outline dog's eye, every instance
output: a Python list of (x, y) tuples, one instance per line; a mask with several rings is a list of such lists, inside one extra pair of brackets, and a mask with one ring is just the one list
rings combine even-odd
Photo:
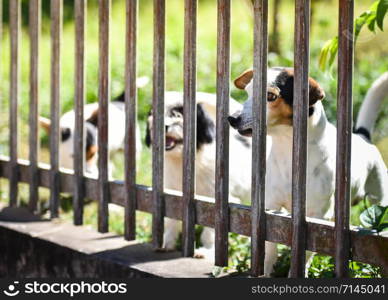
[(268, 92), (267, 97), (267, 101), (271, 102), (276, 100), (278, 97), (277, 95), (271, 92)]
[(183, 111), (181, 112), (177, 110), (176, 111), (175, 109), (171, 111), (171, 116), (177, 118), (182, 118), (183, 116)]

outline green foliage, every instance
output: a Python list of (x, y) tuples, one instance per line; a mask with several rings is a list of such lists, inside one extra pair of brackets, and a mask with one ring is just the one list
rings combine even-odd
[(332, 256), (315, 255), (313, 259), (310, 267), (308, 270), (308, 277), (311, 278), (334, 278), (335, 276), (334, 270), (335, 270), (334, 260)]
[[(335, 278), (335, 265), (334, 258), (330, 256), (319, 255), (315, 255), (310, 266), (308, 270), (308, 278)], [(350, 273), (351, 277), (356, 278), (377, 278), (381, 277), (380, 273), (380, 269), (371, 265), (353, 261), (350, 261), (349, 264)]]
[(362, 226), (368, 229), (376, 230), (378, 232), (387, 231), (388, 229), (388, 206), (387, 206), (372, 205), (372, 206), (367, 208), (364, 212), (361, 213), (360, 218), (360, 219)]
[[(387, 13), (388, 9), (388, 0), (376, 0), (370, 8), (370, 9), (364, 12), (358, 17), (355, 19), (354, 32), (355, 40), (356, 42), (363, 27), (366, 25), (371, 32), (376, 33), (376, 23), (381, 32), (383, 29), (384, 19)], [(319, 61), (319, 65), (320, 69), (324, 71), (332, 66), (335, 60), (338, 50), (338, 35), (325, 43), (321, 50)]]

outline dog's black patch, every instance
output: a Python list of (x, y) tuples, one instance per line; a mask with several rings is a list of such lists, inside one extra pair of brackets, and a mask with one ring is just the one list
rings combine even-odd
[(356, 129), (355, 128), (354, 133), (357, 134), (362, 135), (369, 141), (371, 141), (371, 135), (369, 131), (365, 128), (364, 127), (360, 127)]
[[(201, 104), (197, 104), (197, 149), (200, 149), (202, 145), (212, 143), (215, 137), (215, 125), (207, 112), (203, 108)], [(151, 134), (149, 124), (147, 121), (146, 135), (145, 138), (145, 143), (149, 148), (151, 145)], [(177, 106), (172, 109), (173, 112), (175, 110), (183, 115), (183, 106)], [(152, 115), (152, 110), (150, 110), (148, 116)]]
[(213, 142), (215, 137), (215, 125), (213, 121), (210, 117), (208, 113), (204, 110), (201, 104), (197, 104), (197, 149), (200, 149), (201, 146), (205, 144), (209, 144)]
[[(289, 106), (293, 107), (294, 79), (294, 73), (292, 68), (286, 68), (282, 71), (281, 71), (275, 80), (275, 86), (280, 89), (280, 95), (285, 101)], [(317, 82), (310, 78), (309, 81), (309, 101), (310, 109), (318, 100), (322, 100), (324, 97), (324, 92)], [(314, 109), (312, 109), (312, 113), (309, 109), (309, 117), (314, 113)]]
[(275, 81), (275, 86), (279, 88), (280, 90), (280, 96), (284, 99), (286, 103), (292, 107), (293, 105), (293, 91), (294, 79), (291, 73), (286, 70), (284, 70), (280, 72)]
[(309, 116), (312, 116), (313, 115), (315, 111), (315, 107), (314, 106), (310, 106), (309, 109)]
[(70, 128), (61, 128), (61, 141), (64, 142), (70, 138), (71, 134), (71, 132)]
[(147, 121), (146, 131), (145, 142), (145, 143), (147, 147), (150, 147), (151, 145), (151, 135), (149, 125)]

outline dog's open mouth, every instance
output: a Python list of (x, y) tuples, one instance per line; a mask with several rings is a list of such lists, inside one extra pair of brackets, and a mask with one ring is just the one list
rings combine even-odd
[(171, 136), (166, 136), (165, 143), (165, 150), (168, 151), (169, 151), (175, 148), (177, 145), (182, 143), (182, 141), (175, 138)]
[(238, 131), (240, 135), (247, 137), (252, 137), (252, 128), (248, 128), (246, 129), (239, 129)]

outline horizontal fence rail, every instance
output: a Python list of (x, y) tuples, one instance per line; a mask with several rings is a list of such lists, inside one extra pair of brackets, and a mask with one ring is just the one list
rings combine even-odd
[[(377, 234), (364, 235), (354, 227), (350, 232), (350, 239), (352, 246), (352, 258), (357, 261), (378, 265), (386, 270), (388, 266), (387, 254), (388, 238)], [(334, 256), (335, 251), (334, 223), (316, 219), (308, 219), (307, 228), (306, 250)], [(292, 221), (289, 215), (278, 212), (266, 211), (266, 240), (291, 246), (291, 227)], [(229, 203), (229, 211), (229, 231), (247, 236), (251, 236), (251, 208), (247, 206)], [(214, 221), (215, 206), (209, 198), (196, 196), (195, 203), (196, 223), (204, 226), (213, 227)], [(182, 194), (172, 191), (166, 191), (164, 195), (165, 205), (165, 216), (171, 218), (182, 220)], [(153, 213), (153, 203), (152, 188), (140, 185), (136, 185), (136, 192), (137, 202), (136, 209), (144, 212)], [(109, 186), (112, 203), (125, 207), (125, 187), (123, 181), (110, 181)], [(72, 194), (74, 173), (62, 171), (60, 176), (61, 192)], [(98, 201), (98, 180), (85, 177), (86, 198)], [(49, 165), (39, 164), (39, 187), (50, 188)], [(29, 165), (28, 161), (18, 159), (19, 182), (29, 183)], [(10, 162), (8, 157), (0, 155), (0, 177), (9, 178), (10, 170)]]

